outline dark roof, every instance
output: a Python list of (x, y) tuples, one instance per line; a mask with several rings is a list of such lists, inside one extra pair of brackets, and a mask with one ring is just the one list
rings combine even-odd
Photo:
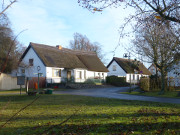
[(98, 55), (77, 55), (77, 56), (83, 64), (87, 67), (88, 67), (88, 70), (93, 71), (108, 72), (108, 70), (100, 60), (97, 56)]
[(33, 47), (32, 48), (41, 60), (45, 66), (50, 67), (54, 67), (71, 68), (69, 69), (76, 68), (81, 68), (86, 69), (92, 71), (104, 72), (108, 72), (107, 68), (105, 67), (101, 61), (100, 61), (95, 52), (80, 51), (67, 49), (67, 48), (58, 49), (57, 47), (41, 44), (33, 43), (31, 42), (30, 44), (23, 55), (22, 55), (21, 59), (23, 59), (26, 54), (31, 47)]
[(144, 64), (138, 61), (135, 61), (131, 59), (126, 59), (114, 57), (113, 58), (109, 64), (108, 63), (107, 68), (110, 66), (113, 61), (116, 61), (119, 66), (127, 73), (135, 73), (135, 70), (139, 73), (143, 72), (142, 73), (142, 74), (151, 75), (150, 71), (143, 65)]

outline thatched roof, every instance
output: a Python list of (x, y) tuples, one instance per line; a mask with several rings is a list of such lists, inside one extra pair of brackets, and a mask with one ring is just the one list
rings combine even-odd
[(150, 71), (143, 65), (144, 64), (138, 61), (135, 61), (131, 59), (125, 59), (121, 58), (113, 57), (112, 61), (107, 65), (107, 68), (110, 66), (113, 61), (116, 61), (119, 66), (127, 73), (135, 73), (135, 69), (140, 75), (140, 73), (148, 75), (151, 75)]
[(31, 42), (29, 46), (23, 55), (21, 59), (23, 59), (26, 54), (31, 47), (36, 53), (41, 60), (45, 66), (50, 67), (54, 67), (67, 68), (71, 69), (78, 68), (86, 69), (92, 71), (104, 72), (108, 72), (108, 70), (107, 69), (99, 59), (96, 54), (97, 53), (84, 51), (71, 50), (66, 48), (58, 49), (57, 47), (41, 44), (33, 43)]

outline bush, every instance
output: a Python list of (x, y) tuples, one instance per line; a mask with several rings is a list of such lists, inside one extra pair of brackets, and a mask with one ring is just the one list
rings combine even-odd
[(141, 77), (140, 82), (140, 88), (145, 91), (149, 91), (150, 89), (150, 79), (148, 78)]
[[(160, 91), (161, 89), (161, 78), (158, 77), (157, 79), (156, 76), (150, 76), (150, 78), (146, 78), (142, 77), (140, 80), (140, 88), (145, 91)], [(166, 78), (165, 83), (165, 90), (168, 90), (171, 91), (175, 89), (170, 86), (168, 86), (168, 83)]]
[(103, 84), (104, 82), (104, 80), (102, 79), (88, 79), (83, 83), (92, 84)]
[(91, 84), (95, 84), (94, 80), (90, 79), (88, 79), (83, 83)]
[(109, 76), (107, 77), (106, 78), (106, 83), (111, 85), (118, 86), (129, 86), (129, 83), (126, 82), (126, 77), (121, 77), (113, 76)]

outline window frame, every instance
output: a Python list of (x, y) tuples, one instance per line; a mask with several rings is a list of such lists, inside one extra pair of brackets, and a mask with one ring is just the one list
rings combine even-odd
[[(61, 77), (61, 69), (55, 68), (53, 68), (52, 73), (52, 77), (56, 77)], [(58, 76), (57, 76), (56, 72), (57, 74), (57, 72), (54, 71), (57, 71), (58, 69)]]
[[(76, 78), (78, 79), (82, 79), (82, 71), (76, 71)], [(78, 76), (77, 77), (77, 75), (78, 75)]]
[(30, 59), (29, 60), (29, 66), (34, 66), (34, 59), (32, 58)]
[(117, 71), (117, 66), (115, 65), (113, 65), (113, 71)]

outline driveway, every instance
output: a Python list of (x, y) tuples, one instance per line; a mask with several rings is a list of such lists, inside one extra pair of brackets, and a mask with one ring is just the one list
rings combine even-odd
[(172, 98), (153, 97), (144, 96), (132, 95), (124, 94), (120, 94), (120, 92), (124, 92), (128, 90), (130, 88), (128, 87), (112, 87), (108, 88), (99, 88), (89, 89), (73, 90), (59, 91), (55, 91), (52, 93), (57, 94), (64, 94), (79, 95), (88, 96), (97, 97), (114, 98), (116, 99), (131, 100), (147, 101), (156, 102), (167, 103), (171, 103), (180, 104), (180, 99)]

